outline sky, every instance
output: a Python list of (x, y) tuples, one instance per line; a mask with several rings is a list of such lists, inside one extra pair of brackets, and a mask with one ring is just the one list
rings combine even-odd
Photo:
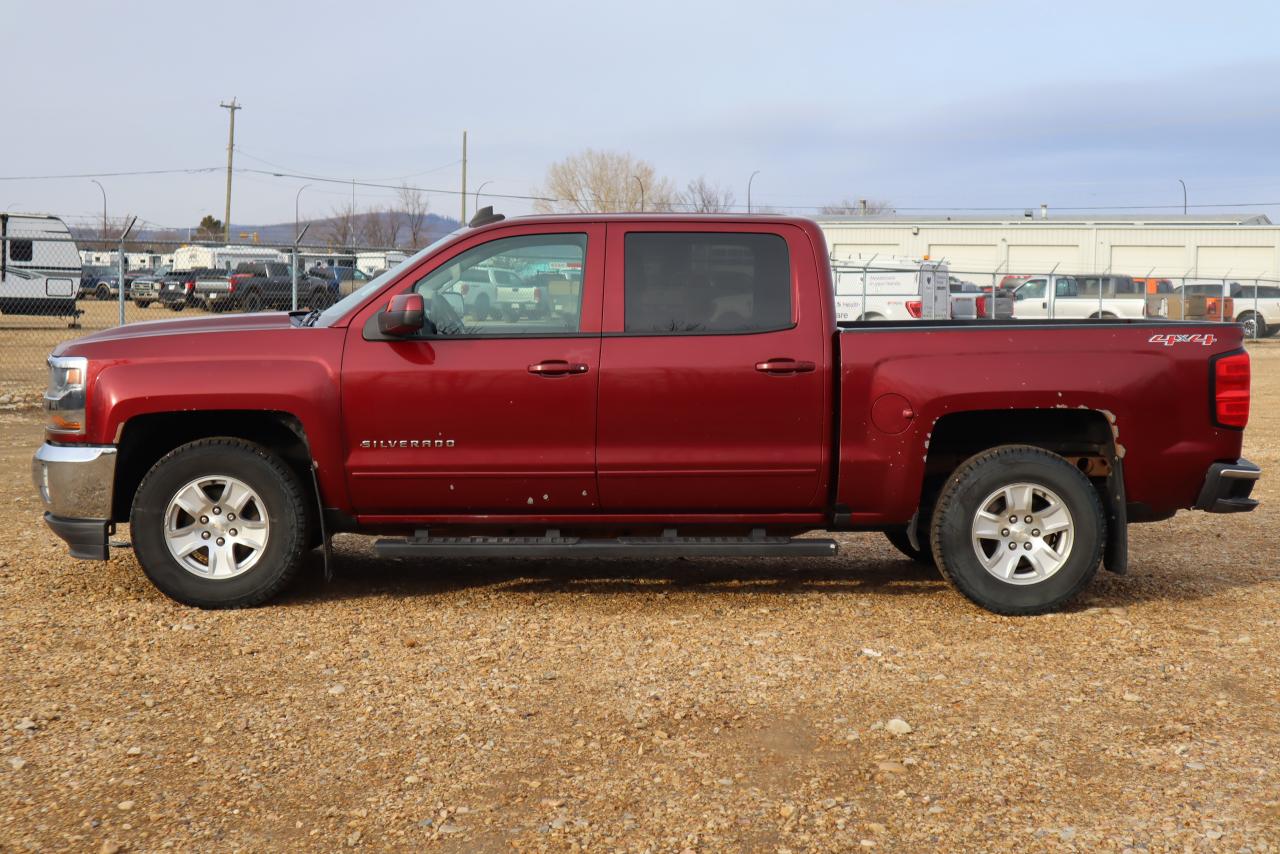
[[(1183, 178), (1192, 213), (1263, 212), (1280, 222), (1280, 2), (1114, 2), (698, 2), (435, 2), (177, 3), (0, 0), (8, 114), (0, 132), (0, 210), (52, 212), (72, 221), (100, 219), (104, 195), (86, 176), (99, 176), (111, 218), (133, 213), (152, 226), (193, 227), (205, 213), (223, 217), (228, 114), (218, 103), (237, 98), (233, 223), (268, 224), (328, 214), (351, 197), (352, 187), (313, 178), (413, 185), (428, 189), (432, 211), (458, 217), (462, 131), (469, 132), (468, 189), (508, 214), (527, 213), (537, 192), (550, 163), (588, 147), (629, 152), (681, 186), (700, 175), (731, 190), (743, 206), (752, 172), (752, 203), (803, 214), (844, 198), (885, 200), (901, 214), (1050, 208), (1051, 216), (1082, 208), (1181, 211)], [(360, 208), (393, 203), (392, 190), (356, 186)], [(146, 176), (109, 173), (204, 169)]]

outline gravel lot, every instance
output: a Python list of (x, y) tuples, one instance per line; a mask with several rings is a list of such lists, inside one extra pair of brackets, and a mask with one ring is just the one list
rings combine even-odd
[[(878, 535), (846, 536), (844, 557), (831, 561), (376, 562), (362, 538), (340, 538), (336, 580), (323, 584), (318, 566), (278, 605), (250, 611), (207, 613), (174, 605), (154, 591), (124, 548), (107, 565), (74, 561), (40, 522), (27, 468), (41, 431), (36, 414), (0, 411), (0, 850), (405, 850), (846, 851), (863, 846), (882, 850), (1275, 851), (1280, 845), (1280, 559), (1273, 503), (1243, 518), (1191, 514), (1132, 529), (1132, 576), (1102, 574), (1075, 609), (1038, 619), (1001, 618), (978, 610), (895, 553)], [(1245, 454), (1268, 470), (1260, 496), (1274, 503), (1280, 471), (1280, 345), (1254, 346), (1254, 409)]]

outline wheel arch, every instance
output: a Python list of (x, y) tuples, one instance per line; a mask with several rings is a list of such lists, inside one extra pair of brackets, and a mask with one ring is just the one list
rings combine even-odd
[(1081, 470), (1098, 492), (1108, 519), (1107, 567), (1118, 573), (1125, 572), (1127, 545), (1126, 527), (1127, 519), (1123, 472), (1123, 448), (1117, 441), (1114, 415), (1103, 409), (1059, 409), (978, 410), (949, 413), (936, 420), (930, 437), (921, 487), (919, 519), (927, 519), (933, 503), (947, 479), (964, 461), (981, 452), (1003, 445), (1031, 445), (1061, 456)]
[(121, 429), (113, 490), (113, 519), (117, 522), (128, 521), (134, 496), (144, 476), (165, 455), (188, 442), (216, 436), (228, 436), (260, 444), (280, 456), (296, 475), (302, 488), (309, 494), (314, 495), (311, 449), (301, 420), (289, 412), (248, 410), (205, 410), (141, 414), (129, 419)]

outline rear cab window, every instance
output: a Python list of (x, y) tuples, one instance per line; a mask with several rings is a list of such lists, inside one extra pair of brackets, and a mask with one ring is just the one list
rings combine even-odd
[(793, 325), (791, 261), (786, 239), (778, 234), (745, 232), (632, 232), (625, 235), (623, 283), (625, 333), (648, 335), (746, 334), (788, 329)]

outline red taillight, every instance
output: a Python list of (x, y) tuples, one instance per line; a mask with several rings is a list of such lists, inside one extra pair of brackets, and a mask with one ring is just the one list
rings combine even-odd
[(922, 301), (918, 300), (909, 300), (911, 301), (906, 301), (905, 306), (910, 316), (917, 319), (922, 318)]
[(1215, 422), (1221, 426), (1243, 428), (1247, 425), (1250, 406), (1250, 363), (1248, 353), (1241, 352), (1219, 358), (1214, 363), (1214, 388)]
[(985, 317), (987, 313), (987, 307), (986, 296), (980, 295), (975, 298), (975, 314), (977, 318)]
[(543, 292), (541, 288), (534, 288), (534, 302), (540, 304), (543, 300)]
[(185, 290), (188, 294), (193, 291), (195, 283), (193, 279), (184, 283)]

